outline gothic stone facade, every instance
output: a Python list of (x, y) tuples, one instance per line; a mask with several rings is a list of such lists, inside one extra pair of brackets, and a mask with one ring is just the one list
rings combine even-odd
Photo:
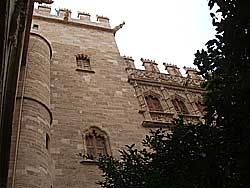
[[(40, 6), (34, 11), (27, 62), (26, 66), (22, 67), (13, 125), (11, 155), (11, 161), (9, 167), (8, 187), (32, 188), (97, 188), (96, 181), (101, 178), (100, 173), (96, 165), (95, 160), (99, 154), (109, 154), (115, 157), (119, 156), (118, 150), (123, 148), (125, 144), (139, 143), (149, 131), (149, 129), (162, 127), (169, 129), (172, 125), (172, 121), (178, 114), (183, 113), (185, 121), (199, 122), (202, 115), (202, 100), (201, 95), (204, 91), (199, 87), (202, 80), (196, 75), (196, 71), (191, 68), (186, 68), (188, 77), (183, 77), (177, 67), (169, 64), (164, 64), (168, 73), (160, 73), (156, 62), (146, 59), (141, 59), (146, 70), (139, 70), (135, 68), (133, 59), (129, 57), (121, 57), (115, 41), (114, 35), (119, 27), (111, 28), (107, 17), (97, 16), (97, 22), (91, 22), (89, 14), (79, 12), (79, 19), (74, 19), (70, 17), (71, 12), (62, 8), (58, 16), (50, 15), (50, 7)], [(84, 159), (79, 155), (89, 155), (90, 159)]]

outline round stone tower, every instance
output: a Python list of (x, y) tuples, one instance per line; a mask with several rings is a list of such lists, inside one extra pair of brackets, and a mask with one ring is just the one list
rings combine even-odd
[(52, 53), (51, 46), (47, 40), (39, 34), (31, 33), (30, 38), (27, 61), (26, 68), (26, 77), (24, 83), (24, 93), (22, 97), (23, 98), (22, 111), (20, 135), (17, 158), (17, 162), (15, 178), (15, 187), (19, 187), (48, 188), (52, 187), (53, 178), (52, 171), (52, 163), (50, 155), (50, 140), (51, 136), (50, 132), (50, 128), (52, 120), (52, 115), (50, 109), (50, 64)]

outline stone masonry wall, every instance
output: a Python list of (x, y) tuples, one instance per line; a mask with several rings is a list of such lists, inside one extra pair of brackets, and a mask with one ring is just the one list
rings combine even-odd
[(22, 104), (21, 111), (22, 115), (20, 125), (20, 131), (18, 131), (17, 135), (16, 143), (18, 147), (17, 152), (16, 167), (14, 171), (15, 181), (11, 183), (15, 186), (13, 187), (28, 188), (50, 187), (53, 183), (52, 177), (53, 177), (51, 156), (49, 152), (48, 142), (50, 137), (50, 127), (52, 119), (49, 108), (50, 104), (50, 67), (51, 49), (46, 39), (36, 34), (31, 34), (30, 38), (28, 58), (27, 59), (27, 64), (25, 68), (27, 73), (26, 72), (25, 81), (21, 83), (25, 85), (24, 94), (20, 96), (18, 101), (22, 100)]
[[(43, 35), (50, 41), (53, 51), (53, 55), (51, 65), (51, 108), (53, 116), (53, 124), (51, 136), (51, 154), (55, 163), (55, 176), (54, 187), (57, 188), (94, 188), (99, 187), (94, 183), (100, 178), (100, 174), (95, 164), (87, 161), (81, 164), (82, 158), (79, 157), (79, 153), (86, 153), (83, 136), (85, 131), (89, 128), (94, 126), (99, 128), (106, 133), (109, 138), (112, 155), (118, 157), (118, 150), (126, 144), (135, 143), (141, 141), (147, 130), (141, 127), (142, 117), (138, 112), (138, 102), (134, 95), (134, 88), (128, 83), (127, 74), (115, 42), (114, 36), (111, 30), (106, 30), (103, 26), (92, 28), (82, 25), (74, 25), (67, 22), (59, 22), (55, 19), (45, 20), (35, 16), (32, 23), (40, 26), (37, 32)], [(87, 54), (90, 58), (91, 69), (95, 72), (77, 71), (76, 54)]]
[[(170, 69), (169, 73), (174, 75), (160, 73), (155, 62), (144, 59), (145, 71), (135, 69), (132, 58), (121, 58), (114, 36), (117, 30), (110, 27), (107, 17), (97, 16), (97, 22), (91, 22), (87, 13), (79, 13), (79, 19), (70, 18), (71, 12), (66, 9), (60, 9), (59, 16), (50, 15), (50, 7), (39, 6), (34, 13), (32, 27), (32, 31), (46, 38), (52, 47), (52, 57), (49, 68), (39, 64), (40, 58), (49, 52), (41, 45), (41, 50), (35, 51), (29, 57), (34, 57), (31, 63), (34, 71), (32, 73), (35, 77), (29, 80), (30, 86), (26, 86), (26, 90), (35, 99), (43, 101), (46, 107), (52, 112), (53, 120), (51, 127), (49, 121), (50, 115), (46, 110), (33, 100), (24, 100), (23, 119), (26, 128), (21, 137), (23, 145), (33, 143), (38, 150), (42, 149), (41, 155), (43, 159), (35, 153), (22, 152), (18, 160), (29, 163), (28, 157), (36, 159), (37, 167), (26, 169), (20, 163), (19, 171), (22, 176), (17, 177), (17, 187), (46, 187), (53, 186), (53, 188), (98, 188), (97, 182), (101, 177), (95, 162), (81, 158), (78, 153), (86, 154), (86, 147), (84, 140), (86, 131), (93, 127), (99, 128), (108, 137), (111, 153), (115, 157), (119, 156), (119, 150), (126, 144), (139, 143), (149, 131), (149, 127), (169, 127), (169, 117), (173, 118), (176, 113), (170, 100), (176, 96), (184, 99), (191, 114), (186, 115), (188, 121), (194, 119), (198, 121), (201, 114), (197, 110), (195, 103), (203, 91), (196, 88), (196, 83), (187, 78), (183, 78), (175, 68)], [(147, 94), (155, 95), (159, 99), (164, 111), (159, 113), (150, 111), (145, 100)], [(50, 140), (50, 147), (47, 153), (43, 153), (45, 132), (49, 132)], [(41, 169), (47, 172), (46, 178), (40, 179), (37, 184), (32, 179), (28, 181), (29, 175), (41, 176)], [(79, 67), (78, 58), (88, 58), (84, 65)], [(30, 182), (25, 186), (21, 184), (25, 182)], [(35, 170), (40, 164), (40, 171)], [(37, 92), (41, 89), (46, 92)]]

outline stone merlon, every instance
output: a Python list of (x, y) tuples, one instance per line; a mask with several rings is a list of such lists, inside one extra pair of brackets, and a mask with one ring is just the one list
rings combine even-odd
[(109, 18), (104, 16), (96, 15), (96, 17), (97, 21), (105, 26), (110, 27)]
[(51, 7), (49, 6), (43, 5), (39, 5), (38, 7), (39, 13), (41, 13), (49, 15), (51, 11)]
[(90, 18), (92, 16), (88, 13), (84, 12), (78, 12), (78, 18), (73, 18), (71, 17), (72, 13), (71, 10), (65, 8), (61, 8), (58, 10), (56, 15), (51, 14), (51, 7), (42, 5), (39, 5), (37, 10), (36, 8), (33, 13), (33, 18), (36, 18), (46, 20), (50, 20), (56, 22), (63, 20), (65, 22), (60, 22), (66, 24), (67, 23), (84, 27), (98, 28), (104, 31), (115, 33), (115, 29), (111, 29), (109, 21), (109, 18), (102, 16), (96, 16), (97, 18), (97, 22), (92, 22)]
[(198, 74), (198, 73), (197, 69), (190, 67), (184, 67), (186, 66), (183, 67), (186, 72), (186, 73), (189, 78), (196, 79), (201, 79), (201, 78)]
[(165, 70), (167, 70), (170, 75), (177, 76), (182, 76), (180, 71), (178, 67), (175, 65), (167, 63), (163, 63), (164, 67), (165, 65)]
[(90, 14), (88, 13), (82, 12), (78, 12), (78, 18), (80, 18), (80, 20), (89, 21), (90, 21)]
[(154, 61), (156, 60), (152, 60), (141, 58), (141, 60), (143, 63), (143, 65), (145, 69), (146, 70), (154, 72), (160, 72), (158, 66), (158, 64)]
[(125, 65), (127, 69), (130, 68), (131, 68), (135, 69), (134, 60), (131, 56), (124, 56), (121, 58), (123, 58)]

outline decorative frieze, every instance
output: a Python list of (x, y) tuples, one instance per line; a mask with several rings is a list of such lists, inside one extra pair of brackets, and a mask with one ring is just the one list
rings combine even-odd
[(182, 87), (185, 87), (190, 88), (188, 87), (194, 88), (201, 89), (200, 85), (204, 81), (200, 79), (191, 79), (187, 77), (179, 76), (168, 74), (161, 73), (157, 72), (148, 71), (144, 70), (134, 69), (130, 68), (132, 69), (128, 69), (127, 71), (129, 75), (128, 76), (129, 81), (132, 80), (138, 80), (148, 82), (157, 82), (163, 84), (167, 84), (174, 85)]

